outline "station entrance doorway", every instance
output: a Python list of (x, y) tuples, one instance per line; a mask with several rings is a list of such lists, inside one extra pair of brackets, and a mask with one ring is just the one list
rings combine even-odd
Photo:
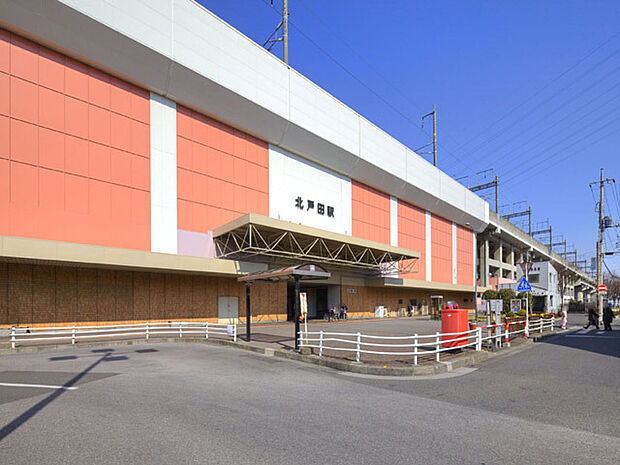
[[(301, 293), (306, 293), (308, 315), (308, 319), (322, 319), (327, 312), (330, 305), (329, 297), (330, 293), (330, 287), (340, 287), (338, 286), (329, 286), (321, 284), (307, 283), (302, 283), (300, 290)], [(294, 321), (294, 316), (295, 288), (293, 283), (289, 282), (287, 286), (287, 321)], [(338, 301), (340, 297), (338, 288)]]

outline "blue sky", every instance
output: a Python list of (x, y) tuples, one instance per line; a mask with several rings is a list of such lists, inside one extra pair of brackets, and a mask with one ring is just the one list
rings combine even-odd
[[(620, 1), (611, 0), (427, 1), (383, 0), (290, 0), (290, 65), (414, 150), (428, 142), (428, 137), (420, 128), (420, 117), (438, 106), (439, 167), (454, 177), (470, 176), (473, 186), (476, 172), (493, 168), (500, 179), (500, 206), (526, 200), (533, 208), (533, 223), (549, 220), (555, 235), (561, 235), (584, 256), (594, 256), (597, 215), (588, 183), (598, 179), (600, 167), (620, 184)], [(274, 0), (274, 9), (268, 0), (199, 0), (203, 5), (261, 45), (280, 21), (281, 0)], [(620, 223), (620, 208), (609, 185), (606, 212)], [(620, 228), (607, 231), (607, 248), (615, 248)], [(608, 260), (608, 265), (620, 274), (620, 256)], [(283, 49), (279, 43), (272, 51), (281, 58)]]

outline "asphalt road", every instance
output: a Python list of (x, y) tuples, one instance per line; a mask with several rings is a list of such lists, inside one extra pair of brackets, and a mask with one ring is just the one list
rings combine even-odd
[[(494, 357), (477, 370), (466, 370), (435, 378), (387, 379), (339, 373), (309, 365), (252, 354), (240, 350), (197, 344), (159, 344), (93, 349), (77, 349), (0, 357), (0, 456), (3, 464), (47, 463), (109, 463), (376, 464), (418, 463), (423, 464), (616, 464), (620, 455), (619, 363), (620, 349), (620, 326), (616, 331), (597, 335), (595, 331), (579, 334), (577, 329)], [(30, 384), (71, 387), (75, 390), (23, 386)]]

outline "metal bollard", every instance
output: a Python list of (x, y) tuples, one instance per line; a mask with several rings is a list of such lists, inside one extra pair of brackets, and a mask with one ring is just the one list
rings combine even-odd
[(440, 360), (440, 353), (439, 351), (440, 347), (439, 340), (440, 342), (439, 332), (437, 332), (436, 335), (436, 361), (439, 362)]
[(179, 323), (179, 338), (182, 338), (182, 323)]
[(479, 327), (477, 329), (477, 350), (480, 351), (482, 350), (482, 329), (483, 328)]
[(75, 326), (73, 326), (72, 329), (72, 344), (75, 344)]
[(417, 365), (418, 363), (418, 333), (414, 334), (414, 365)]
[(509, 332), (510, 322), (506, 323), (505, 336), (505, 343), (508, 347), (510, 343), (509, 336)]
[(205, 338), (208, 339), (209, 335), (209, 324), (207, 321), (205, 324)]
[(146, 340), (149, 340), (149, 323), (146, 323), (145, 330), (145, 336)]
[(319, 339), (319, 356), (322, 356), (323, 354), (323, 330), (320, 330)]
[(360, 354), (361, 338), (361, 334), (359, 331), (357, 334), (357, 340), (356, 357), (356, 361), (359, 362), (360, 362)]
[(235, 323), (233, 327), (233, 342), (237, 342), (237, 324)]
[(15, 340), (15, 327), (11, 327), (11, 348), (14, 349), (15, 349), (16, 345)]

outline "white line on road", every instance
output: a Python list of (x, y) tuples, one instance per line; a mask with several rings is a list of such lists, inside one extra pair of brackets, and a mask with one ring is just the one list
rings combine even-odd
[(35, 384), (13, 383), (8, 383), (0, 382), (0, 386), (11, 387), (39, 388), (52, 389), (73, 390), (77, 390), (79, 387), (71, 386), (49, 385)]
[(589, 335), (569, 334), (564, 337), (584, 338), (606, 339), (619, 339), (613, 336), (608, 336), (590, 335)]

